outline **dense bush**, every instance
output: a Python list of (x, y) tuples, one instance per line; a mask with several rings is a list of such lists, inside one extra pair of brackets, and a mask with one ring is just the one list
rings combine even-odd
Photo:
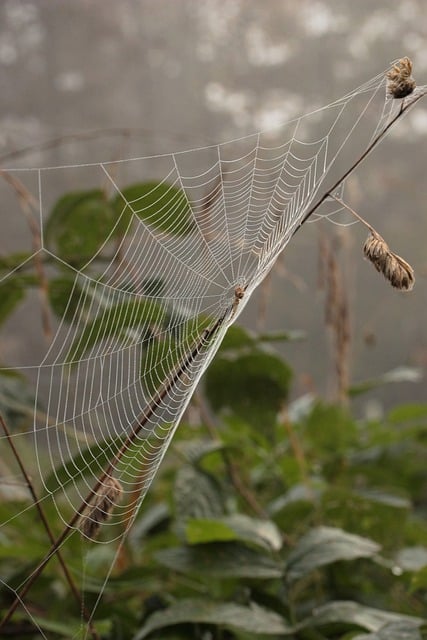
[[(418, 640), (426, 636), (422, 620), (427, 617), (427, 405), (399, 405), (379, 421), (356, 420), (346, 408), (328, 405), (310, 395), (289, 403), (292, 371), (269, 343), (269, 336), (257, 336), (237, 326), (230, 329), (192, 404), (191, 419), (184, 418), (168, 456), (117, 557), (117, 544), (92, 544), (73, 534), (61, 551), (72, 575), (80, 577), (85, 606), (90, 612), (101, 595), (94, 624), (102, 638), (140, 640), (144, 638), (216, 640), (263, 638), (386, 640)], [(33, 622), (37, 622), (49, 638), (85, 638), (81, 617), (56, 564), (51, 562), (28, 596), (27, 605), (9, 624), (3, 637), (39, 637)], [(13, 594), (46, 551), (46, 531), (13, 492), (0, 504), (2, 581), (0, 605), (6, 611)], [(68, 207), (77, 205), (82, 216), (88, 200), (97, 217), (105, 204), (99, 192), (61, 199), (48, 229), (48, 238), (64, 252), (77, 252), (79, 225), (63, 234)], [(23, 378), (10, 372), (1, 376), (0, 401), (2, 414), (14, 431), (27, 424), (33, 400)], [(23, 297), (27, 288), (38, 285), (33, 276), (18, 271), (2, 288), (0, 319), (7, 317)], [(60, 273), (51, 278), (50, 303), (57, 315), (72, 314), (76, 299), (67, 277)], [(54, 504), (46, 501), (45, 512), (56, 535), (61, 527)], [(88, 237), (78, 260), (85, 260), (95, 249)], [(53, 483), (67, 473), (67, 468), (58, 464)], [(13, 256), (0, 265), (4, 269), (13, 269)], [(76, 468), (86, 462), (82, 454), (72, 462)], [(108, 582), (104, 574), (114, 565)]]

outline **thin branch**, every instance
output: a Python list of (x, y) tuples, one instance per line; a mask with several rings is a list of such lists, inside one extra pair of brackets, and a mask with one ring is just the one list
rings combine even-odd
[[(262, 518), (267, 518), (267, 513), (259, 503), (254, 495), (249, 489), (241, 477), (239, 471), (238, 467), (234, 462), (232, 458), (226, 450), (222, 449), (221, 454), (230, 480), (237, 492), (249, 506), (255, 514)], [(218, 441), (217, 426), (209, 411), (205, 401), (201, 393), (197, 392), (194, 397), (195, 402), (199, 409), (201, 417), (211, 437), (214, 441)]]
[(346, 203), (340, 198), (333, 194), (330, 194), (331, 199), (332, 198), (345, 208), (351, 213), (374, 234), (378, 234), (377, 233), (373, 226), (371, 225), (361, 216)]
[[(7, 441), (20, 469), (32, 498), (34, 505), (37, 510), (40, 519), (45, 529), (51, 544), (55, 544), (55, 538), (35, 490), (34, 486), (21, 457), (17, 449), (14, 444), (11, 434), (3, 418), (0, 413), (0, 424), (6, 436)], [(89, 626), (90, 632), (94, 640), (101, 640), (91, 621), (90, 615), (85, 606), (81, 595), (70, 573), (66, 563), (59, 549), (58, 548), (56, 555), (63, 571), (64, 575), (84, 617)]]
[(320, 198), (307, 212), (292, 235), (294, 235), (302, 226), (315, 212), (323, 203), (356, 169), (371, 153), (382, 139), (383, 139), (398, 120), (418, 101), (427, 94), (427, 87), (419, 87), (417, 91), (408, 98), (402, 101), (401, 107), (398, 112), (387, 125), (373, 140), (366, 149), (352, 165), (343, 174)]
[(0, 624), (0, 630), (9, 620), (27, 593), (49, 562), (52, 557), (69, 536), (85, 512), (87, 505), (91, 504), (98, 491), (108, 477), (110, 478), (118, 463), (132, 445), (140, 433), (159, 408), (167, 395), (187, 372), (190, 367), (203, 348), (207, 347), (210, 341), (215, 335), (229, 316), (233, 314), (233, 306), (224, 312), (211, 327), (204, 330), (191, 352), (178, 367), (172, 377), (164, 383), (134, 425), (129, 435), (111, 460), (88, 494), (65, 527), (57, 539), (53, 542), (51, 547), (35, 569), (24, 586), (16, 596)]

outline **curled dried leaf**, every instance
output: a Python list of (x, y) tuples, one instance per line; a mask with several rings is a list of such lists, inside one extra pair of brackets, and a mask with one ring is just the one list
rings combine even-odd
[(107, 477), (93, 498), (92, 502), (88, 504), (85, 511), (80, 519), (79, 528), (83, 535), (93, 540), (97, 537), (101, 526), (104, 523), (110, 518), (112, 510), (118, 503), (123, 492), (122, 486), (115, 478)]
[(415, 80), (412, 76), (412, 62), (408, 57), (404, 57), (395, 64), (392, 67), (386, 74), (387, 80), (387, 95), (395, 99), (400, 99), (405, 97), (412, 93), (416, 86)]
[(378, 272), (382, 273), (392, 286), (400, 290), (409, 291), (413, 288), (415, 281), (414, 270), (403, 258), (392, 252), (383, 238), (375, 232), (371, 232), (364, 244), (364, 253), (367, 259), (374, 265)]

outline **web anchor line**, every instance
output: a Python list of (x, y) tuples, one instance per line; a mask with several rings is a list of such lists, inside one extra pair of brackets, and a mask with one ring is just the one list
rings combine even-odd
[(334, 193), (342, 184), (371, 153), (377, 145), (387, 134), (396, 122), (418, 101), (427, 94), (427, 86), (423, 86), (418, 88), (414, 94), (403, 100), (400, 108), (397, 113), (384, 128), (383, 130), (379, 132), (366, 149), (353, 164), (321, 197), (306, 213), (292, 234), (292, 237), (321, 205), (328, 197), (334, 197)]
[(106, 480), (110, 478), (117, 465), (160, 406), (167, 395), (183, 377), (196, 358), (210, 343), (227, 319), (232, 320), (235, 314), (238, 305), (244, 294), (245, 287), (236, 287), (234, 301), (215, 322), (212, 326), (203, 330), (199, 339), (191, 351), (176, 368), (175, 372), (170, 379), (165, 381), (154, 397), (134, 424), (132, 430), (107, 466), (77, 510), (64, 528), (62, 534), (55, 540), (46, 554), (35, 569), (22, 589), (17, 593), (15, 598), (4, 617), (0, 622), (0, 630), (5, 626), (34, 583), (41, 574), (51, 558), (58, 553), (59, 549), (79, 523), (87, 507), (92, 501)]

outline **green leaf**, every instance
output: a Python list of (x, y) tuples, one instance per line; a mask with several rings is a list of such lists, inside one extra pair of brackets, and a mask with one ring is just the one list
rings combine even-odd
[(102, 247), (111, 238), (114, 228), (115, 222), (113, 209), (107, 200), (102, 190), (91, 190), (67, 194), (60, 198), (52, 209), (45, 228), (47, 246), (67, 262), (79, 268), (85, 265)]
[(199, 599), (182, 599), (166, 609), (156, 612), (150, 616), (145, 624), (132, 640), (142, 640), (154, 631), (170, 626), (187, 623), (208, 624), (232, 630), (248, 632), (252, 634), (275, 635), (292, 635), (293, 627), (281, 616), (275, 612), (253, 603), (248, 606), (232, 603), (216, 602)]
[(246, 329), (238, 325), (231, 325), (228, 329), (219, 348), (219, 351), (232, 351), (241, 349), (247, 347), (252, 347), (256, 345), (256, 341), (253, 335)]
[(177, 235), (185, 235), (189, 233), (195, 228), (195, 224), (187, 197), (183, 190), (165, 183), (153, 181), (131, 185), (125, 188), (112, 202), (112, 206), (120, 220), (120, 232), (125, 233), (133, 216), (135, 215), (160, 231)]
[(290, 369), (279, 357), (255, 348), (251, 353), (232, 358), (218, 355), (207, 370), (205, 381), (206, 387), (206, 392), (210, 402), (215, 410), (230, 409), (256, 427), (268, 426), (275, 423), (277, 414), (288, 397), (292, 374)]
[[(31, 618), (41, 629), (69, 639), (78, 640), (83, 640), (88, 637), (86, 628), (82, 625), (82, 621), (79, 619), (71, 619), (64, 621), (56, 619), (46, 618), (32, 614)], [(98, 633), (103, 635), (105, 637), (111, 630), (112, 624), (112, 620), (97, 620), (94, 625)]]
[(223, 498), (221, 489), (215, 477), (208, 473), (190, 465), (185, 465), (180, 468), (175, 477), (174, 490), (174, 503), (177, 520), (184, 526), (187, 518), (209, 518), (222, 516), (224, 512)]
[(165, 309), (153, 301), (147, 300), (130, 300), (123, 303), (110, 306), (106, 308), (96, 317), (88, 322), (82, 332), (73, 343), (66, 358), (68, 363), (79, 361), (83, 355), (98, 343), (113, 338), (118, 338), (124, 344), (130, 340), (135, 341), (135, 337), (128, 337), (126, 330), (133, 328), (140, 332), (139, 340), (146, 339), (150, 336), (152, 326), (161, 326), (165, 318)]
[(427, 636), (427, 628), (420, 629), (420, 624), (402, 620), (389, 623), (380, 628), (376, 633), (363, 634), (359, 634), (351, 639), (353, 640), (425, 640)]
[(187, 541), (191, 544), (236, 540), (240, 540), (253, 543), (269, 550), (279, 550), (282, 546), (282, 534), (273, 521), (251, 518), (242, 514), (235, 514), (230, 516), (226, 516), (220, 519), (192, 519), (188, 521), (186, 528), (186, 535)]
[(4, 271), (6, 275), (28, 262), (33, 256), (33, 252), (17, 252), (12, 254), (4, 255), (0, 255), (0, 270)]
[(34, 411), (35, 399), (27, 380), (18, 372), (11, 370), (0, 370), (0, 412), (8, 424), (15, 425), (18, 420), (27, 419), (32, 419)]
[(20, 277), (12, 276), (0, 283), (0, 324), (2, 324), (24, 298), (25, 294), (25, 288)]
[(378, 544), (367, 538), (352, 534), (337, 528), (329, 527), (316, 527), (303, 536), (288, 557), (286, 574), (289, 581), (294, 581), (323, 566), (342, 560), (350, 560), (363, 557), (368, 558), (373, 556), (379, 552), (380, 548)]
[(396, 407), (389, 412), (388, 416), (388, 420), (393, 423), (397, 424), (411, 421), (422, 420), (427, 420), (427, 404), (403, 404)]
[(335, 624), (348, 625), (360, 627), (369, 631), (377, 632), (385, 625), (391, 623), (397, 623), (409, 625), (422, 625), (422, 619), (395, 613), (365, 606), (355, 602), (349, 601), (333, 601), (315, 609), (312, 616), (301, 623), (300, 628), (318, 627)]
[(313, 450), (313, 454), (319, 459), (322, 455), (328, 459), (335, 459), (347, 451), (349, 447), (355, 446), (358, 441), (358, 432), (356, 423), (345, 409), (337, 406), (323, 404), (319, 402), (313, 408), (309, 415), (304, 421), (306, 436)]
[[(207, 456), (212, 453), (218, 452), (224, 448), (224, 444), (219, 440), (215, 440), (203, 438), (197, 439), (193, 438), (190, 440), (185, 440), (180, 442), (176, 442), (174, 448), (177, 451), (191, 464), (195, 465), (199, 463)], [(181, 432), (183, 426), (181, 424)]]
[(87, 307), (90, 301), (86, 296), (82, 297), (82, 288), (76, 280), (75, 276), (64, 275), (49, 281), (49, 301), (52, 309), (57, 316), (70, 322), (75, 318), (76, 312), (81, 313), (82, 305)]
[(256, 337), (257, 342), (271, 343), (278, 342), (292, 342), (301, 341), (306, 338), (306, 333), (302, 331), (298, 330), (292, 330), (288, 331), (274, 332), (258, 334)]
[(186, 524), (185, 531), (186, 539), (189, 544), (196, 544), (210, 542), (219, 542), (237, 540), (238, 538), (236, 533), (227, 523), (222, 520), (206, 519), (189, 519)]
[(427, 547), (421, 546), (416, 546), (412, 547), (407, 547), (400, 550), (395, 558), (396, 564), (402, 569), (406, 571), (419, 571), (425, 567), (427, 567)]
[(104, 468), (111, 458), (114, 452), (116, 452), (122, 442), (122, 437), (117, 439), (104, 441), (91, 445), (55, 469), (47, 478), (45, 482), (45, 488), (47, 492), (54, 493), (65, 486), (71, 479), (75, 479), (79, 480), (85, 477), (96, 477)]
[(225, 542), (221, 543), (210, 543), (195, 545), (190, 547), (184, 546), (166, 549), (157, 553), (156, 558), (159, 563), (174, 571), (208, 577), (229, 578), (274, 579), (283, 577), (283, 567), (278, 562), (259, 550), (255, 550), (240, 543), (234, 542)]
[(396, 383), (407, 382), (420, 382), (423, 376), (421, 368), (411, 367), (398, 367), (389, 371), (374, 379), (364, 381), (364, 382), (352, 386), (349, 391), (350, 395), (356, 396), (376, 388)]

